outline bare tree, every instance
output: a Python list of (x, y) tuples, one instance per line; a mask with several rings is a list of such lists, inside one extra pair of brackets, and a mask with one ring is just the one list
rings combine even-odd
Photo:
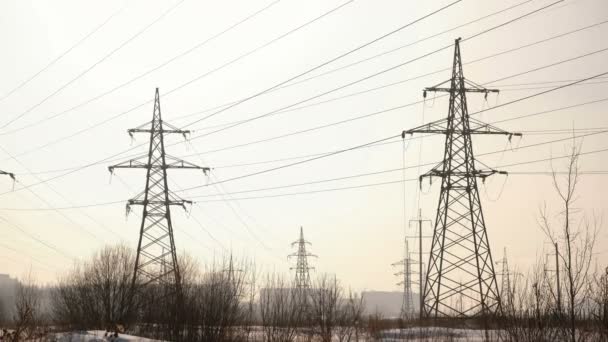
[(336, 333), (339, 342), (346, 342), (353, 341), (353, 339), (358, 339), (360, 332), (361, 323), (364, 307), (363, 297), (350, 291), (348, 297), (340, 300), (340, 306), (338, 314)]
[(276, 274), (272, 274), (268, 276), (264, 285), (260, 292), (260, 311), (261, 321), (266, 341), (273, 342), (281, 342), (294, 341), (296, 336), (297, 330), (303, 321), (304, 308), (299, 294), (300, 291), (293, 286), (282, 277)]
[(52, 296), (52, 302), (56, 321), (61, 324), (66, 324), (78, 328), (114, 329), (117, 324), (124, 324), (132, 318), (132, 314), (129, 310), (129, 298), (131, 294), (131, 286), (134, 258), (132, 251), (124, 245), (105, 247), (93, 256), (90, 261), (75, 265), (74, 269), (61, 279)]
[(335, 276), (322, 275), (317, 278), (310, 294), (311, 300), (311, 319), (317, 334), (323, 342), (331, 342), (335, 328), (338, 324), (338, 320), (340, 315), (340, 302), (343, 290)]
[[(579, 183), (579, 162), (580, 148), (572, 146), (570, 152), (565, 176), (560, 178), (554, 170), (552, 179), (554, 187), (560, 199), (562, 208), (559, 212), (560, 220), (555, 226), (545, 204), (540, 211), (540, 226), (551, 241), (559, 247), (558, 256), (563, 266), (563, 281), (557, 284), (558, 288), (563, 284), (565, 289), (568, 326), (568, 339), (573, 342), (577, 341), (576, 326), (576, 321), (583, 309), (583, 305), (587, 300), (586, 286), (589, 282), (591, 264), (596, 238), (600, 224), (596, 219), (592, 224), (587, 217), (580, 215), (575, 205), (577, 198), (577, 187)], [(562, 304), (560, 299), (556, 308), (558, 316), (562, 315)]]
[(41, 338), (42, 333), (41, 328), (42, 318), (40, 302), (40, 288), (36, 286), (30, 273), (24, 281), (19, 283), (17, 287), (17, 294), (15, 304), (15, 312), (12, 325), (14, 330), (9, 340), (15, 341), (28, 340), (33, 340)]

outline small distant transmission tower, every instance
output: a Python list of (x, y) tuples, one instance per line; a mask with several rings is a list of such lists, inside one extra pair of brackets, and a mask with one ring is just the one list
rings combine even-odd
[(413, 317), (414, 309), (413, 297), (412, 288), (412, 264), (417, 261), (411, 259), (409, 249), (408, 242), (406, 237), (404, 244), (404, 257), (401, 261), (391, 264), (394, 266), (402, 266), (403, 270), (394, 274), (398, 276), (403, 276), (403, 280), (396, 284), (403, 287), (403, 295), (401, 311), (401, 316), (404, 318), (408, 318)]
[(297, 252), (289, 255), (288, 258), (297, 257), (296, 267), (291, 267), (290, 270), (295, 270), (295, 278), (294, 280), (296, 288), (300, 290), (305, 291), (311, 288), (310, 270), (314, 270), (314, 267), (310, 267), (308, 263), (308, 257), (317, 257), (316, 255), (308, 253), (306, 249), (306, 245), (312, 245), (304, 239), (303, 229), (304, 228), (300, 227), (300, 238), (292, 243), (292, 247), (297, 245)]
[(113, 166), (109, 166), (110, 173), (119, 168), (138, 168), (147, 170), (145, 190), (127, 203), (127, 213), (132, 205), (143, 205), (143, 210), (132, 285), (134, 290), (138, 279), (142, 281), (142, 286), (153, 283), (175, 286), (176, 293), (181, 295), (181, 280), (174, 238), (170, 207), (176, 205), (184, 207), (191, 202), (180, 198), (168, 189), (167, 169), (197, 169), (207, 173), (209, 168), (195, 165), (166, 154), (164, 138), (166, 134), (180, 134), (185, 136), (190, 131), (179, 129), (162, 121), (158, 87), (156, 90), (152, 122), (127, 131), (129, 134), (138, 133), (146, 133), (150, 135), (148, 154)]
[[(500, 298), (478, 190), (477, 178), (483, 179), (496, 173), (507, 174), (493, 169), (477, 170), (471, 138), (473, 134), (495, 134), (511, 136), (522, 134), (511, 133), (470, 118), (468, 113), (466, 93), (470, 92), (487, 94), (498, 90), (485, 88), (466, 79), (463, 73), (460, 49), (460, 39), (456, 39), (451, 80), (424, 89), (425, 98), (427, 92), (449, 92), (449, 109), (447, 118), (405, 131), (401, 135), (418, 133), (445, 134), (444, 158), (442, 162), (421, 177), (438, 177), (442, 180), (433, 236), (427, 269), (424, 296), (424, 314), (428, 317), (469, 317), (496, 313), (500, 307)], [(462, 307), (450, 304), (461, 295), (467, 300)]]
[(509, 296), (509, 292), (511, 287), (510, 273), (508, 264), (507, 253), (506, 246), (503, 251), (503, 258), (496, 263), (501, 265), (501, 276), (500, 295), (503, 305), (507, 304), (511, 304), (504, 301), (507, 300), (512, 296)]

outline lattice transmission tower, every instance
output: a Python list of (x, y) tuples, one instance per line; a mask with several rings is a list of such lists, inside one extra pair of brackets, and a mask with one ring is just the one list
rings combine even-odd
[(299, 239), (291, 244), (293, 247), (297, 245), (297, 252), (289, 255), (288, 258), (297, 258), (295, 267), (291, 267), (290, 270), (295, 270), (295, 275), (294, 282), (297, 289), (304, 291), (306, 291), (311, 288), (310, 270), (314, 270), (314, 267), (309, 266), (308, 257), (317, 257), (316, 255), (309, 253), (306, 249), (306, 245), (312, 245), (304, 239), (303, 229), (304, 228), (300, 227), (300, 235)]
[(401, 316), (404, 318), (409, 318), (413, 317), (415, 311), (412, 288), (413, 281), (412, 280), (412, 274), (415, 273), (412, 269), (412, 265), (419, 262), (412, 259), (410, 255), (407, 237), (407, 235), (404, 242), (404, 259), (392, 264), (392, 266), (401, 266), (402, 270), (394, 274), (394, 275), (403, 277), (401, 281), (396, 284), (403, 287), (403, 293), (401, 311)]
[[(423, 312), (426, 317), (469, 317), (496, 313), (500, 308), (500, 299), (485, 222), (479, 195), (477, 179), (482, 179), (495, 174), (506, 174), (506, 172), (493, 169), (477, 169), (473, 149), (471, 137), (475, 134), (493, 134), (511, 136), (522, 136), (518, 133), (511, 133), (469, 117), (467, 105), (466, 93), (481, 93), (487, 95), (499, 90), (486, 88), (464, 78), (459, 42), (456, 38), (451, 79), (432, 87), (425, 88), (423, 94), (426, 98), (427, 92), (449, 92), (449, 106), (447, 118), (426, 124), (403, 132), (402, 136), (416, 133), (445, 134), (445, 141), (443, 161), (426, 173), (420, 176), (421, 182), (424, 177), (441, 177), (441, 187), (423, 294)], [(453, 305), (461, 298), (466, 302)]]
[(127, 213), (132, 205), (143, 205), (143, 210), (132, 285), (133, 290), (136, 286), (144, 286), (152, 283), (173, 286), (177, 294), (181, 294), (181, 280), (175, 245), (170, 206), (184, 206), (192, 202), (181, 198), (169, 190), (167, 169), (197, 169), (207, 173), (209, 168), (201, 167), (171, 156), (165, 153), (165, 134), (180, 134), (185, 136), (189, 131), (176, 128), (162, 120), (159, 94), (158, 88), (156, 88), (152, 121), (136, 128), (127, 130), (129, 134), (140, 133), (149, 133), (149, 149), (147, 154), (109, 167), (110, 172), (120, 168), (131, 168), (146, 169), (146, 178), (145, 189), (127, 203)]

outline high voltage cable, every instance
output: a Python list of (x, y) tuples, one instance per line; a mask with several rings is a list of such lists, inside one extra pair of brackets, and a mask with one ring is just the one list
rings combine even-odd
[(188, 124), (184, 126), (189, 126), (223, 112), (252, 99), (262, 95), (294, 80), (336, 61), (377, 42), (383, 39), (417, 23), (442, 11), (462, 1), (463, 0), (457, 0), (444, 6), (402, 26), (385, 34), (333, 58), (305, 71), (275, 85), (255, 94), (242, 99), (230, 105), (204, 117)]
[[(82, 212), (87, 218), (101, 226), (105, 230), (111, 233), (120, 238), (123, 237), (86, 213)], [(58, 212), (51, 208), (51, 210), (55, 211), (78, 228), (92, 235), (97, 239), (97, 237), (92, 234), (86, 229), (84, 227), (62, 213)], [(49, 183), (44, 183), (51, 191), (72, 205), (72, 201), (52, 187)], [(10, 154), (7, 150), (0, 146), (0, 150), (1, 150), (8, 155), (22, 167), (29, 171), (29, 169), (20, 161)], [(34, 195), (45, 203), (50, 207), (53, 207), (48, 201), (38, 194), (31, 189), (27, 189)], [(38, 181), (42, 180), (36, 176), (34, 176)]]
[[(531, 46), (557, 39), (595, 27), (608, 23), (608, 19), (604, 21), (589, 25), (573, 30), (550, 37), (531, 43), (512, 49), (507, 50), (499, 53), (464, 63), (468, 65), (482, 60), (498, 56), (502, 54), (508, 53)], [(238, 100), (225, 103), (224, 104), (192, 113), (179, 116), (176, 118), (183, 118), (207, 112), (213, 110), (238, 102)], [(276, 90), (285, 88), (309, 80), (315, 79), (333, 71), (328, 71), (328, 72), (313, 76), (297, 82), (293, 82), (278, 88)], [(424, 75), (430, 75), (441, 72), (441, 71), (450, 70), (450, 68), (446, 68), (430, 73)], [(369, 58), (364, 61), (380, 56), (381, 54)], [(332, 70), (336, 71), (346, 67), (344, 67)], [(361, 62), (361, 61), (353, 63), (353, 64)]]
[[(445, 71), (451, 70), (451, 68), (443, 68), (438, 70), (413, 77), (364, 90), (352, 93), (315, 103), (277, 112), (276, 114), (297, 110), (314, 106), (357, 95), (359, 95), (397, 85), (429, 76)], [(468, 65), (499, 56), (514, 52), (533, 46), (540, 44), (594, 27), (607, 23), (607, 20), (563, 33), (539, 40), (513, 48), (479, 58), (463, 63), (463, 65)], [(569, 59), (561, 60), (552, 64), (544, 65), (541, 69), (580, 59), (605, 51), (605, 48), (581, 55), (579, 55)], [(200, 128), (197, 130), (228, 126), (235, 123), (245, 122), (245, 120), (236, 121)], [(511, 75), (505, 78), (498, 79), (492, 83), (501, 81), (510, 78), (539, 70), (540, 69), (532, 69), (520, 74)], [(573, 80), (565, 80), (568, 81), (575, 81)], [(194, 114), (187, 114), (189, 116)], [(197, 114), (202, 112), (197, 112)]]
[[(600, 103), (608, 101), (608, 97), (599, 99), (575, 104), (531, 113), (514, 117), (503, 119), (491, 122), (491, 124), (495, 124), (505, 122), (546, 114), (592, 104)], [(214, 169), (230, 168), (263, 164), (299, 159), (327, 154), (333, 151), (310, 154), (267, 160), (248, 162), (244, 163), (230, 164), (214, 166)], [(18, 173), (18, 175), (33, 175), (54, 173), (70, 171), (82, 167), (81, 166), (67, 168), (55, 169), (34, 172)], [(395, 141), (393, 142), (386, 142), (368, 146), (370, 147), (396, 143), (399, 141)], [(192, 157), (197, 155), (200, 153), (194, 153), (192, 154), (180, 156), (180, 158)], [(415, 140), (420, 139), (420, 136), (410, 138), (410, 140)], [(211, 153), (211, 151), (204, 151), (199, 154)], [(604, 128), (591, 128), (589, 129), (600, 130)], [(548, 130), (532, 131), (533, 132), (544, 132)], [(101, 164), (101, 162), (96, 163), (90, 166)], [(123, 157), (118, 159), (123, 159)]]
[[(408, 64), (451, 48), (454, 45), (450, 44), (417, 57), (382, 70), (343, 85), (307, 98), (297, 102), (263, 114), (247, 119), (241, 122), (230, 125), (192, 138), (192, 140), (208, 136), (246, 123), (272, 115), (278, 112), (326, 95), (351, 86), (372, 78), (376, 77), (385, 73), (396, 69)], [(565, 0), (560, 0), (551, 4), (535, 10), (495, 26), (482, 31), (468, 38), (464, 40), (469, 40), (502, 27), (513, 22), (524, 18)], [(236, 104), (225, 108), (219, 111), (213, 113), (203, 118), (186, 125), (184, 126), (188, 126), (229, 109), (243, 102), (239, 102)], [(249, 97), (249, 99), (254, 97)]]
[[(308, 132), (333, 126), (381, 114), (392, 111), (401, 109), (418, 104), (422, 103), (426, 100), (420, 100), (402, 105), (362, 115), (306, 129), (288, 133), (272, 137), (245, 143), (238, 144), (216, 149), (205, 151), (202, 153), (210, 153), (222, 151), (235, 148), (247, 146), (258, 143), (270, 141), (286, 137)], [(550, 64), (549, 65), (536, 68), (523, 72), (518, 73), (498, 79), (499, 80), (504, 80), (519, 76), (546, 68), (561, 64), (607, 50), (608, 48), (589, 53)], [(567, 87), (579, 84), (584, 82), (602, 76), (596, 76), (588, 78), (580, 79), (574, 82), (556, 87), (554, 87), (548, 90), (518, 99), (514, 102), (524, 101), (529, 98), (541, 95)], [(203, 136), (199, 135), (191, 138), (190, 140), (194, 140)], [(486, 83), (491, 84), (498, 81), (494, 80)], [(501, 105), (501, 106), (513, 103), (515, 103), (512, 101)], [(475, 115), (482, 112), (476, 112), (469, 115)], [(448, 95), (442, 95), (437, 98), (445, 97)], [(492, 108), (496, 108), (500, 106), (490, 107)], [(484, 111), (490, 110), (489, 108)]]
[(37, 242), (45, 247), (50, 249), (68, 259), (73, 260), (75, 258), (59, 249), (55, 246), (49, 243), (48, 243), (24, 229), (20, 226), (10, 221), (4, 217), (0, 216), (0, 220), (4, 221), (8, 226), (13, 228), (19, 231), (33, 240)]
[(306, 82), (310, 80), (330, 74), (365, 62), (374, 59), (378, 58), (397, 51), (407, 47), (409, 47), (430, 39), (469, 25), (499, 14), (503, 13), (512, 9), (523, 5), (532, 1), (533, 0), (527, 0), (516, 4), (470, 21), (432, 35), (414, 41), (390, 50), (362, 59), (334, 69), (329, 70), (320, 74), (309, 77), (283, 86), (277, 89), (283, 89), (288, 87)]
[[(284, 168), (293, 166), (323, 158), (363, 147), (370, 146), (368, 145), (392, 139), (395, 137), (389, 137), (381, 140), (357, 146), (350, 149), (340, 150), (330, 154), (311, 158), (305, 160), (284, 165), (260, 171), (226, 179), (221, 181), (221, 183), (236, 180), (261, 174), (278, 170)], [(553, 91), (556, 91), (578, 83), (598, 77), (608, 74), (608, 72), (604, 72), (587, 78), (564, 85), (559, 86), (551, 89), (523, 97), (483, 110), (472, 113), (469, 115), (475, 115), (484, 112), (516, 103), (549, 93)], [(207, 185), (193, 187), (186, 190), (208, 186)]]
[(64, 51), (38, 71), (20, 83), (15, 87), (0, 98), (0, 103), (4, 100), (23, 87), (54, 65), (60, 60), (73, 50), (83, 43), (94, 34), (102, 28), (112, 19), (117, 15), (124, 10), (124, 6), (118, 10), (105, 19), (102, 23), (97, 26), (74, 44)]
[[(354, 0), (349, 0), (336, 7), (333, 8), (299, 26), (275, 38), (224, 64), (216, 68), (185, 83), (184, 83), (164, 94), (166, 96), (192, 83), (197, 80), (236, 62), (241, 59), (274, 43), (321, 19), (330, 14), (353, 2)], [(111, 117), (79, 130), (67, 136), (61, 137), (55, 140), (17, 154), (17, 157), (30, 153), (68, 139), (105, 124), (127, 114), (152, 102), (152, 100), (149, 100), (132, 107)], [(145, 145), (144, 143), (139, 146)]]
[[(402, 168), (397, 168), (364, 173), (333, 178), (279, 186), (238, 191), (222, 194), (235, 194), (261, 191), (315, 184), (348, 179), (366, 176), (412, 169), (420, 167), (437, 165), (437, 162), (423, 163), (425, 164), (412, 165)], [(552, 144), (559, 142), (567, 141), (608, 133), (608, 129), (606, 130), (589, 133), (566, 138), (555, 139), (516, 147), (514, 150), (517, 151), (529, 148)], [(125, 202), (125, 200), (114, 201), (92, 204), (64, 207), (58, 207), (53, 209), (60, 210), (65, 210), (103, 206), (116, 204)], [(565, 157), (567, 156), (561, 156), (514, 163), (496, 166), (496, 168), (509, 167), (551, 160)], [(0, 208), (0, 210), (13, 211), (40, 211), (53, 210), (48, 208)], [(476, 154), (478, 157), (496, 154), (505, 152), (505, 149)], [(608, 148), (590, 151), (580, 153), (582, 155), (598, 153), (608, 151)], [(195, 195), (189, 197), (196, 198), (201, 198), (222, 195), (218, 194)], [(182, 192), (191, 190), (198, 187), (179, 189), (174, 192)]]
[[(358, 174), (334, 178), (320, 180), (287, 185), (270, 187), (258, 189), (254, 189), (232, 192), (234, 194), (280, 189), (282, 188), (299, 186), (316, 184), (348, 179), (393, 172), (417, 168), (427, 166), (433, 166), (437, 164), (437, 162), (432, 162), (428, 163), (408, 166), (404, 168), (397, 168), (372, 172)], [(574, 138), (570, 137), (565, 139), (559, 139), (521, 146), (516, 148), (515, 150), (523, 149), (545, 145), (567, 140), (571, 140)], [(478, 154), (478, 156), (483, 156), (501, 153), (505, 150), (497, 150), (495, 151)], [(603, 131), (574, 137), (575, 138), (580, 138), (593, 135), (607, 133), (608, 129)], [(193, 198), (199, 198), (217, 196), (217, 194), (208, 194), (206, 195), (198, 195), (190, 196)], [(528, 163), (532, 163), (528, 161), (529, 162), (525, 162), (496, 166), (499, 167), (506, 167), (519, 165)], [(607, 151), (605, 149), (584, 153), (587, 154), (602, 152)], [(543, 159), (535, 161), (547, 161)]]
[[(12, 251), (16, 253), (27, 255), (27, 257), (45, 267), (42, 267), (47, 269), (45, 270), (52, 272), (54, 271), (51, 271), (51, 268), (54, 268), (56, 271), (56, 267), (54, 267), (38, 259), (31, 256), (32, 255), (27, 254), (22, 251), (16, 249), (9, 245), (4, 244), (0, 242), (0, 246)], [(50, 267), (48, 268), (47, 268), (46, 267)]]
[[(162, 68), (178, 59), (183, 57), (195, 51), (213, 40), (218, 38), (223, 35), (270, 8), (282, 0), (276, 0), (251, 14), (212, 36), (199, 43), (185, 51), (144, 72), (113, 88), (72, 107), (62, 111), (30, 124), (19, 127), (12, 130), (0, 133), (0, 135), (4, 135), (13, 134), (25, 129), (30, 128), (63, 115), (86, 105), (110, 94), (121, 88), (122, 88)], [(144, 103), (147, 104), (152, 101), (148, 101)]]
[[(25, 155), (31, 153), (68, 139), (81, 134), (91, 129), (93, 129), (126, 114), (135, 110), (149, 103), (151, 101), (147, 101), (118, 114), (110, 118), (97, 123), (67, 136), (61, 137), (55, 140), (25, 151), (16, 155), (17, 157)], [(528, 46), (534, 45), (548, 40), (558, 38), (556, 37), (552, 37), (541, 41), (539, 41), (528, 45), (505, 51), (489, 56), (484, 57), (465, 64), (467, 64), (486, 59), (510, 52), (512, 52)], [(450, 69), (446, 68), (434, 72), (423, 75), (410, 79), (410, 80), (419, 78), (436, 73)], [(571, 32), (559, 35), (562, 36), (571, 33)], [(239, 121), (236, 123), (243, 123), (246, 121)], [(376, 89), (384, 88), (380, 87)], [(139, 145), (143, 146), (144, 144)]]
[(86, 69), (51, 93), (35, 104), (6, 123), (0, 127), (1, 130), (29, 113), (33, 110), (38, 107), (57, 94), (90, 71), (98, 65), (106, 60), (114, 54), (146, 31), (151, 27), (162, 19), (186, 0), (181, 0), (166, 10), (159, 16), (135, 34), (126, 40), (118, 46)]
[[(64, 174), (48, 179), (48, 181), (62, 177), (85, 168), (89, 166), (95, 165), (119, 155), (123, 154), (134, 149), (138, 147), (143, 146), (143, 144), (141, 144), (125, 151), (121, 152), (117, 154), (106, 158), (100, 161), (89, 164), (76, 169)], [(29, 186), (34, 186), (41, 183), (36, 183), (38, 184), (33, 184)], [(489, 29), (484, 31), (485, 32), (489, 32), (490, 30)], [(503, 26), (502, 24), (495, 27), (499, 27)], [(0, 193), (0, 195), (5, 194), (6, 194), (6, 192), (4, 193)], [(525, 16), (525, 15), (518, 17), (521, 18)], [(528, 15), (530, 14), (529, 12)]]
[[(53, 177), (47, 179), (42, 182), (40, 182), (28, 185), (27, 187), (31, 187), (59, 178), (63, 177), (89, 167), (103, 163), (125, 153), (133, 150), (140, 146), (136, 146), (127, 150), (113, 155), (104, 159), (75, 168), (67, 169), (69, 171), (63, 174)], [(579, 106), (596, 103), (602, 102), (608, 100), (608, 97), (603, 99), (591, 101), (569, 106), (562, 107), (550, 110), (537, 112), (521, 116), (514, 118), (508, 118), (500, 121), (492, 122), (495, 123), (513, 120), (526, 117), (534, 116), (566, 109), (573, 108)], [(308, 155), (312, 157), (321, 156), (326, 154), (330, 154), (340, 152), (341, 150), (331, 152), (322, 154)], [(10, 192), (0, 193), (1, 196)], [(21, 189), (16, 189), (17, 192), (24, 188), (19, 188)], [(368, 146), (379, 145), (377, 144), (372, 144)], [(576, 82), (584, 80), (585, 79), (580, 79)], [(563, 86), (559, 87), (563, 89)], [(384, 142), (379, 144), (385, 144)], [(411, 138), (416, 139), (417, 137)]]

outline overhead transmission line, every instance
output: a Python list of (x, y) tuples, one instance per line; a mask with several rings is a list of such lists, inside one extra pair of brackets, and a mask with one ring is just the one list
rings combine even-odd
[[(254, 192), (279, 189), (289, 187), (308, 185), (342, 180), (385, 173), (401, 171), (421, 167), (437, 165), (437, 161), (428, 163), (413, 165), (405, 167), (358, 174), (340, 177), (293, 184), (281, 186), (277, 186), (258, 189), (252, 189), (234, 192), (231, 194), (237, 194), (241, 193)], [(572, 140), (573, 136), (567, 138), (555, 139), (516, 147), (516, 150), (526, 149), (546, 145), (564, 141)], [(580, 138), (608, 133), (608, 130), (602, 130), (604, 131), (594, 132), (576, 136), (573, 138)], [(489, 152), (481, 153), (477, 154), (477, 156), (485, 156), (506, 152), (502, 149)], [(217, 196), (217, 194), (209, 194), (205, 195), (192, 195), (191, 198), (197, 198)], [(501, 165), (496, 167), (506, 167), (520, 165), (516, 162), (515, 164)], [(595, 153), (603, 152), (607, 149), (602, 149), (600, 150), (590, 152)], [(540, 161), (545, 161), (545, 159), (540, 159)]]
[[(426, 100), (420, 100), (397, 106), (361, 115), (338, 121), (321, 125), (276, 136), (257, 140), (209, 150), (202, 152), (203, 154), (208, 153), (213, 153), (241, 147), (249, 146), (255, 144), (274, 140), (299, 134), (305, 133), (338, 125), (362, 119), (397, 110), (423, 103)], [(537, 71), (576, 60), (608, 50), (608, 48), (605, 48), (588, 53), (563, 60), (539, 67), (500, 78), (486, 83), (489, 84), (520, 76)], [(566, 87), (577, 85), (583, 83), (587, 80), (602, 77), (600, 76), (588, 78), (580, 79), (567, 84), (549, 89), (534, 96), (540, 95)], [(201, 137), (200, 135), (191, 138), (190, 141)], [(521, 101), (527, 99), (527, 97), (518, 99)], [(441, 95), (437, 98), (445, 97), (448, 95)], [(470, 115), (474, 115), (478, 113), (473, 113)]]
[[(185, 190), (204, 187), (215, 184), (223, 183), (253, 176), (301, 164), (319, 159), (324, 158), (363, 147), (366, 147), (370, 145), (396, 138), (394, 136), (383, 139), (341, 150), (326, 155), (310, 158), (305, 160), (292, 163), (243, 175), (229, 178), (205, 185), (195, 186)], [(608, 72), (604, 72), (590, 77), (585, 78), (578, 81), (563, 85), (544, 91), (513, 100), (499, 105), (472, 113), (469, 115), (475, 115), (516, 103), (559, 90), (578, 83), (608, 74)]]
[[(278, 186), (243, 190), (242, 191), (226, 192), (214, 194), (197, 195), (189, 196), (193, 198), (201, 198), (224, 195), (228, 195), (279, 189), (284, 188), (308, 185), (342, 180), (405, 170), (414, 169), (420, 167), (436, 165), (437, 161), (422, 164), (412, 165), (400, 168), (396, 168), (358, 174), (339, 177)], [(568, 141), (608, 133), (608, 129), (600, 131), (578, 135), (571, 137), (555, 139), (519, 146), (513, 149), (517, 151), (530, 148), (552, 144), (559, 142)], [(119, 201), (114, 201), (91, 204), (86, 204), (74, 206), (58, 207), (53, 209), (60, 210), (66, 210), (95, 207), (124, 203), (124, 199)], [(496, 168), (508, 167), (551, 160), (563, 157), (554, 157), (529, 161), (500, 165)], [(53, 210), (48, 208), (0, 208), (0, 210), (11, 211), (40, 211)], [(486, 156), (505, 152), (505, 149), (501, 149), (477, 154), (478, 157)], [(595, 150), (581, 153), (581, 155), (598, 153), (608, 151), (608, 147), (603, 149)], [(174, 192), (190, 191), (194, 188), (180, 188)]]
[[(61, 137), (55, 140), (17, 154), (18, 157), (47, 147), (68, 139), (81, 134), (89, 130), (100, 126), (119, 117), (124, 115), (141, 107), (150, 102), (151, 101), (147, 101), (120, 113), (108, 119), (106, 119), (91, 126), (87, 127), (67, 136)], [(511, 20), (508, 22), (510, 23), (516, 20), (521, 19), (533, 13), (536, 13), (558, 2), (556, 2)], [(234, 125), (239, 125), (246, 122), (252, 121), (255, 118), (250, 118), (250, 119), (237, 122)], [(244, 102), (248, 99), (254, 97), (250, 96), (251, 97), (239, 100), (238, 103)], [(175, 88), (168, 93), (170, 93), (186, 85), (183, 84), (177, 88)], [(439, 50), (445, 50), (452, 45), (445, 47)], [(416, 60), (424, 58), (426, 56), (422, 56), (415, 59)], [(500, 27), (504, 26), (504, 23), (494, 27)], [(409, 23), (402, 26), (404, 28), (412, 23)], [(488, 29), (483, 32), (489, 32), (493, 29)], [(411, 60), (402, 65), (412, 62), (414, 60)], [(278, 85), (288, 82), (289, 81), (282, 82)], [(291, 105), (290, 107), (297, 105), (297, 103)], [(400, 66), (399, 65), (390, 69), (393, 69)], [(227, 108), (223, 108), (222, 110), (229, 109)], [(228, 130), (229, 127), (223, 128)], [(332, 91), (336, 91), (339, 89), (335, 89)], [(358, 82), (365, 80), (361, 79)], [(300, 75), (306, 74), (305, 72)], [(139, 145), (143, 147), (143, 144)]]
[[(113, 158), (117, 156), (121, 155), (137, 148), (143, 146), (143, 144), (141, 144), (124, 151), (116, 154), (99, 161), (91, 163), (57, 176), (48, 179), (45, 181), (50, 181), (65, 176), (83, 169), (93, 165), (95, 165)], [(556, 2), (551, 4), (518, 17), (518, 18), (510, 20), (509, 23), (512, 23), (515, 19), (520, 19), (537, 12), (550, 6), (558, 2)], [(504, 26), (506, 24), (502, 23), (494, 27), (496, 28)], [(489, 29), (482, 31), (488, 33), (493, 29)], [(35, 186), (41, 183), (39, 183), (28, 185), (31, 186)], [(78, 134), (82, 133), (84, 131), (80, 130)], [(0, 193), (0, 195), (7, 194), (6, 193)], [(24, 152), (28, 153), (33, 150)], [(20, 188), (19, 190), (24, 188)]]
[[(408, 82), (450, 70), (452, 69), (448, 67), (405, 79), (347, 94), (341, 96), (286, 110), (280, 111), (274, 114), (279, 114), (311, 107), (358, 95), (363, 94)], [(468, 65), (517, 51), (556, 39), (607, 23), (608, 20), (604, 21), (559, 34), (529, 43), (472, 60), (463, 63), (463, 65)], [(589, 53), (580, 55), (548, 65), (545, 65), (541, 68), (546, 68), (598, 54), (607, 51), (604, 49), (600, 49)], [(246, 119), (236, 121), (198, 128), (196, 130), (210, 129), (218, 127), (223, 127), (246, 121)], [(537, 69), (532, 69), (523, 74), (539, 70)], [(510, 78), (521, 75), (516, 75), (507, 76)], [(563, 82), (574, 81), (572, 80), (566, 80)], [(498, 79), (497, 82), (505, 79)]]
[(10, 90), (4, 95), (0, 99), (0, 103), (17, 91), (25, 86), (41, 74), (50, 68), (54, 65), (60, 60), (83, 43), (100, 30), (117, 15), (124, 10), (124, 6), (118, 10), (114, 12), (109, 16), (100, 24), (95, 27), (67, 49), (65, 50), (52, 60), (39, 70), (27, 78)]
[(19, 225), (8, 220), (7, 218), (0, 216), (0, 220), (4, 221), (8, 226), (18, 231), (45, 247), (53, 251), (70, 260), (74, 260), (74, 257), (68, 254), (61, 250), (57, 247), (45, 241), (39, 237), (32, 234)]
[[(166, 60), (160, 64), (143, 72), (132, 78), (106, 91), (84, 101), (74, 106), (44, 118), (33, 123), (29, 124), (7, 131), (0, 133), (0, 135), (6, 135), (13, 134), (38, 125), (66, 114), (82, 107), (106, 96), (164, 67), (183, 57), (184, 57), (197, 50), (214, 40), (218, 38), (262, 13), (281, 1), (282, 0), (274, 0), (274, 1), (257, 10), (253, 13), (240, 20), (217, 33), (196, 44), (188, 49)], [(150, 103), (151, 100), (141, 104), (144, 105)], [(139, 108), (140, 106), (134, 107)]]
[(87, 68), (42, 99), (1, 126), (0, 129), (5, 128), (37, 108), (41, 105), (60, 92), (79, 79), (120, 50), (142, 34), (155, 24), (161, 20), (186, 0), (179, 0), (151, 22), (137, 32), (101, 58)]
[[(51, 181), (60, 178), (87, 168), (91, 166), (97, 165), (117, 157), (135, 149), (143, 145), (140, 144), (123, 151), (102, 159), (98, 161), (94, 162), (72, 169), (67, 172), (47, 179), (41, 182), (36, 183), (14, 190), (18, 191), (28, 187), (36, 186), (45, 182)], [(570, 85), (581, 83), (590, 78), (586, 78), (584, 79), (580, 79), (575, 82), (560, 86), (555, 89), (555, 90), (564, 88)], [(570, 61), (573, 59), (571, 58), (560, 62), (552, 63), (544, 67), (553, 66), (562, 63), (566, 61)], [(527, 72), (522, 72), (516, 75), (522, 75), (529, 72), (532, 72), (532, 70), (528, 70)], [(542, 69), (543, 67), (533, 69), (534, 71)], [(552, 90), (548, 90), (541, 93), (544, 94), (549, 92)], [(500, 78), (503, 80), (514, 76)], [(5, 193), (0, 193), (0, 195), (6, 194), (9, 192), (3, 192)], [(479, 113), (474, 113), (470, 115), (478, 114)], [(597, 75), (596, 75), (596, 77), (602, 77)], [(525, 97), (529, 98), (530, 96)], [(538, 94), (534, 96), (538, 96)]]
[(184, 126), (190, 126), (196, 123), (204, 120), (226, 111), (243, 103), (257, 97), (269, 92), (281, 86), (334, 62), (390, 36), (403, 30), (446, 9), (462, 1), (463, 0), (456, 0), (419, 18), (414, 20), (374, 39), (356, 47), (326, 61), (289, 78), (261, 91), (238, 101), (226, 107), (212, 113), (202, 118), (185, 125)]
[[(191, 140), (198, 139), (256, 120), (275, 114), (280, 111), (285, 110), (315, 99), (335, 92), (386, 73), (416, 61), (422, 59), (451, 48), (454, 45), (450, 44), (422, 55), (366, 76), (342, 85), (336, 88), (331, 89), (291, 104), (263, 114), (258, 115), (219, 129), (191, 138)], [(463, 39), (462, 41), (470, 40), (484, 34), (505, 26), (516, 21), (543, 10), (565, 0), (559, 0), (555, 2), (507, 21), (500, 24), (484, 30), (470, 37)], [(262, 92), (258, 93), (243, 100), (192, 122), (183, 127), (186, 127), (227, 110), (243, 102), (262, 94), (269, 89), (272, 89), (305, 74), (305, 72), (286, 81), (280, 83)]]
[[(349, 0), (298, 26), (253, 49), (248, 52), (237, 57), (226, 63), (192, 79), (172, 89), (163, 95), (166, 96), (200, 79), (226, 67), (288, 36), (318, 21), (336, 11), (351, 3), (356, 0)], [(18, 157), (47, 147), (74, 137), (96, 128), (136, 110), (152, 102), (152, 100), (147, 100), (128, 109), (96, 123), (65, 136), (59, 138), (20, 153), (16, 155)], [(141, 147), (146, 144), (140, 144)]]

